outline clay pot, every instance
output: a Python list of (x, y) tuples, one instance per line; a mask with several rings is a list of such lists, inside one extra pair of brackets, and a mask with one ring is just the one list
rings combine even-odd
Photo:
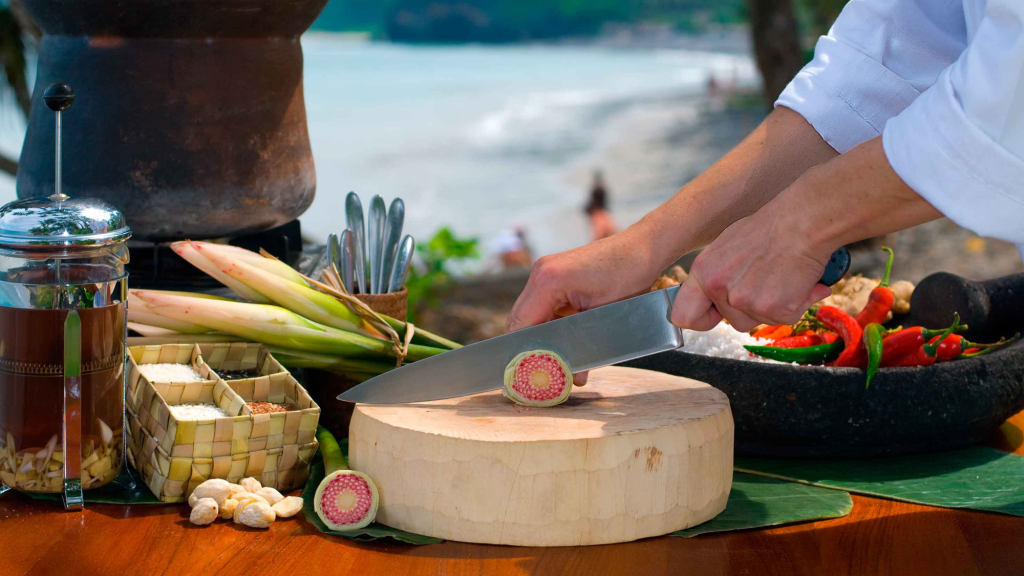
[(312, 203), (316, 186), (304, 106), (300, 36), (313, 22), (328, 0), (269, 0), (24, 0), (25, 7), (43, 32), (33, 101), (17, 179), (18, 197), (47, 196), (53, 192), (54, 114), (40, 103), (43, 90), (53, 82), (67, 82), (76, 91), (75, 105), (63, 115), (63, 191), (73, 197), (100, 197), (122, 210), (137, 239), (209, 238), (262, 231), (294, 220)]

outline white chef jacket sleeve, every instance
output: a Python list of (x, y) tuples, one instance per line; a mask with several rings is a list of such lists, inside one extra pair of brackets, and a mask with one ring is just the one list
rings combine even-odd
[(801, 114), (834, 149), (841, 153), (881, 134), (887, 121), (903, 110), (934, 82), (941, 72), (957, 59), (966, 46), (967, 36), (963, 9), (959, 2), (916, 2), (908, 0), (850, 0), (829, 32), (816, 43), (814, 59), (802, 69), (781, 94), (776, 103), (792, 109)]
[(885, 125), (882, 146), (893, 169), (909, 186), (954, 222), (979, 234), (1016, 243), (1024, 256), (1024, 0), (988, 0), (984, 15), (969, 45), (955, 63), (942, 73), (934, 84), (901, 113)]

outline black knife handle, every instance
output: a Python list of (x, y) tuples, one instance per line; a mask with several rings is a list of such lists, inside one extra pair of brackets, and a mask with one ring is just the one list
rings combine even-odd
[(829, 261), (826, 265), (825, 269), (819, 282), (827, 286), (832, 286), (845, 276), (849, 270), (851, 265), (851, 256), (849, 251), (846, 246), (842, 246), (832, 254)]

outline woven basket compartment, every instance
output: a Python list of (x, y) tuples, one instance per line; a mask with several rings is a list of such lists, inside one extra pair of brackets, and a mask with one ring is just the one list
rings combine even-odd
[[(320, 410), (297, 381), (259, 344), (220, 344), (208, 346), (209, 363), (200, 347), (193, 343), (130, 347), (128, 382), (129, 457), (156, 496), (166, 502), (182, 502), (203, 481), (214, 477), (236, 482), (245, 477), (256, 477), (264, 485), (283, 491), (295, 489), (303, 485), (308, 477), (309, 463), (318, 445), (314, 438)], [(190, 363), (208, 382), (199, 383), (153, 383), (141, 375), (137, 365), (158, 362)], [(170, 412), (168, 405), (197, 402), (217, 404), (231, 416), (205, 420), (178, 420)], [(252, 414), (245, 404), (263, 392), (269, 398), (281, 399), (278, 403), (296, 406), (296, 410), (274, 414)], [(262, 376), (227, 383), (217, 374), (216, 369), (228, 370), (251, 369), (255, 367)]]

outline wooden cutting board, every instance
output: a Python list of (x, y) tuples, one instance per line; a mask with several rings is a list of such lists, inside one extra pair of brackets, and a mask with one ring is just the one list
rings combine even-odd
[(498, 391), (433, 402), (402, 405), (357, 405), (350, 425), (350, 466), (371, 476), (382, 495), (377, 521), (410, 532), (465, 542), (537, 546), (589, 545), (629, 541), (668, 533), (708, 521), (724, 509), (732, 482), (734, 424), (726, 395), (702, 382), (645, 370), (613, 367), (592, 371), (587, 386), (575, 389), (566, 403), (549, 409), (516, 407)]

